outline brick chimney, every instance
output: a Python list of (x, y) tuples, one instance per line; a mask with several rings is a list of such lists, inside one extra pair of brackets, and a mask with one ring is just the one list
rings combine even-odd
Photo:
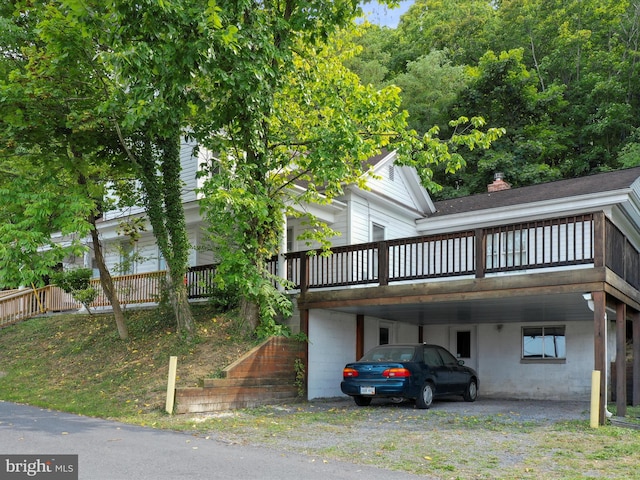
[(503, 190), (511, 189), (511, 185), (503, 180), (503, 172), (496, 172), (494, 175), (494, 179), (493, 183), (488, 185), (488, 192), (491, 193)]

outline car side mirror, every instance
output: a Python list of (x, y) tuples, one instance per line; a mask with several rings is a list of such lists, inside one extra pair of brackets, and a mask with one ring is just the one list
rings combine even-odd
[(458, 365), (460, 366), (464, 366), (465, 363), (464, 360), (458, 360)]

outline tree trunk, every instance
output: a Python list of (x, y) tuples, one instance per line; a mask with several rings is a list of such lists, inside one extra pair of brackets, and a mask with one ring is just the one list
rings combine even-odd
[(95, 219), (92, 215), (90, 219), (92, 226), (91, 232), (94, 250), (94, 255), (100, 275), (100, 282), (104, 292), (112, 307), (118, 332), (121, 339), (125, 341), (128, 337), (128, 332), (123, 312), (109, 271), (106, 267), (100, 241), (95, 223)]
[(186, 228), (186, 222), (182, 203), (181, 188), (180, 137), (178, 129), (176, 135), (163, 138), (156, 138), (155, 144), (162, 153), (161, 161), (157, 163), (151, 139), (145, 146), (140, 159), (141, 177), (144, 193), (146, 210), (159, 248), (167, 263), (169, 286), (169, 299), (176, 318), (177, 332), (185, 332), (189, 338), (195, 333), (195, 322), (189, 305), (187, 292), (184, 280), (187, 270), (190, 245)]
[(254, 332), (258, 326), (260, 320), (259, 309), (259, 305), (255, 302), (250, 301), (245, 297), (240, 298), (240, 315), (247, 323), (250, 332)]
[(195, 328), (194, 321), (189, 302), (187, 288), (184, 280), (180, 278), (174, 280), (169, 273), (168, 275), (169, 287), (169, 298), (176, 320), (177, 331), (185, 333), (188, 338), (192, 338), (195, 333)]

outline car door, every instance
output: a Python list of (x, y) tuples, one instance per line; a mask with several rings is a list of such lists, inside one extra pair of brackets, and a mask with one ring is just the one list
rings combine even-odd
[(436, 347), (437, 352), (442, 358), (444, 367), (443, 372), (443, 377), (446, 377), (447, 393), (458, 394), (462, 393), (465, 391), (469, 378), (468, 370), (463, 366), (459, 362), (449, 351), (441, 347)]
[(425, 366), (426, 374), (424, 375), (434, 382), (436, 394), (440, 395), (448, 393), (451, 387), (449, 378), (451, 378), (441, 356), (434, 346), (423, 346), (423, 359)]

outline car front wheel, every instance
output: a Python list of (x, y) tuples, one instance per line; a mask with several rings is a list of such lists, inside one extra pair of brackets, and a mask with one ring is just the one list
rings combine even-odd
[(463, 399), (468, 402), (473, 402), (476, 400), (477, 396), (477, 383), (475, 379), (472, 379), (469, 383), (463, 395)]
[(416, 400), (416, 407), (420, 409), (429, 409), (433, 401), (434, 391), (433, 385), (427, 381), (423, 386), (417, 399)]
[(353, 397), (354, 400), (357, 406), (368, 406), (371, 404), (372, 398), (373, 397), (369, 397), (361, 396), (358, 395)]

